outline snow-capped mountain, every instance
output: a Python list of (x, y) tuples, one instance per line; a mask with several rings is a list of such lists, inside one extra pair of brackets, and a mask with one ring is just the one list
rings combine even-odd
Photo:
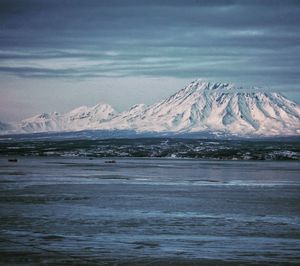
[(36, 132), (63, 131), (75, 131), (87, 129), (92, 129), (96, 128), (103, 122), (111, 119), (118, 113), (110, 105), (106, 104), (99, 104), (92, 107), (82, 106), (70, 111), (70, 112), (64, 114), (60, 114), (55, 112), (49, 114), (45, 113), (23, 120), (19, 123), (15, 124), (16, 131), (19, 132), (31, 133)]
[[(199, 80), (191, 83), (186, 87), (165, 100), (156, 104), (143, 109), (138, 113), (126, 118), (126, 123), (121, 124), (122, 118), (122, 114), (110, 121), (103, 123), (102, 128), (105, 129), (115, 128), (120, 129), (133, 129), (138, 131), (171, 132), (193, 132), (214, 131), (242, 135), (295, 135), (300, 134), (300, 106), (295, 103), (290, 101), (278, 93), (270, 93), (262, 92), (255, 88), (248, 89), (236, 88), (233, 84), (221, 83), (212, 83)], [(116, 120), (120, 120), (115, 124)]]
[(111, 106), (104, 104), (91, 107), (80, 107), (62, 115), (57, 113), (43, 114), (24, 120), (14, 126), (16, 132), (72, 131), (89, 129), (102, 130), (133, 130), (139, 132), (165, 132), (188, 133), (200, 132), (221, 133), (244, 136), (268, 136), (291, 135), (300, 135), (300, 106), (278, 93), (272, 92), (265, 92), (255, 87), (248, 89), (239, 88), (227, 83), (213, 83), (201, 80), (196, 80), (183, 89), (168, 98), (156, 104), (149, 106), (141, 104), (133, 106), (130, 110), (118, 114)]

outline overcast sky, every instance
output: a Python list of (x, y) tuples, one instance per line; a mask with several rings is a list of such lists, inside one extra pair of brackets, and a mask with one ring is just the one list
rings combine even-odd
[(194, 79), (203, 78), (214, 81), (234, 82), (238, 85), (247, 86), (257, 85), (281, 92), (300, 104), (300, 1), (254, 1), (211, 1), (185, 0), (155, 1), (97, 0), (93, 1), (61, 0), (23, 0), (0, 0), (0, 121), (15, 121), (42, 112), (58, 111), (64, 112), (80, 105), (94, 105), (100, 102), (110, 103), (115, 109), (121, 111), (137, 103), (151, 104), (182, 88)]

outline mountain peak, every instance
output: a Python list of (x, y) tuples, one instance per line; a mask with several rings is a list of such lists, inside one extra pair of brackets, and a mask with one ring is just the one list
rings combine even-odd
[(269, 92), (265, 92), (257, 87), (247, 88), (237, 87), (231, 83), (212, 82), (201, 79), (192, 82), (187, 86), (167, 99), (159, 103), (149, 107), (139, 116), (132, 117), (128, 120), (136, 130), (153, 131), (159, 132), (163, 131), (168, 132), (197, 132), (210, 131), (225, 132), (229, 134), (246, 135), (298, 135), (300, 132), (300, 106), (288, 100), (283, 96), (278, 93)]
[(232, 83), (230, 83), (214, 82), (203, 79), (199, 79), (192, 81), (188, 86), (183, 89), (183, 90), (191, 92), (194, 91), (205, 91), (203, 90), (209, 91), (224, 90), (228, 90), (237, 89), (237, 87)]
[(110, 105), (106, 103), (98, 103), (98, 104), (90, 108), (92, 109), (96, 111), (96, 112), (100, 112), (104, 113), (109, 114), (112, 116), (117, 114), (118, 112)]
[[(108, 104), (100, 103), (92, 107), (82, 106), (64, 114), (46, 113), (22, 121), (10, 127), (20, 133), (28, 132), (67, 131), (75, 131), (88, 129), (99, 130), (134, 130), (140, 132), (171, 132), (175, 133), (204, 132), (213, 132), (245, 136), (300, 135), (300, 105), (287, 99), (279, 93), (257, 87), (244, 88), (236, 86), (232, 83), (213, 82), (198, 78), (167, 99), (155, 104), (148, 106), (141, 104), (134, 105), (129, 110), (119, 113)], [(7, 125), (0, 125), (0, 130), (8, 132)]]
[(92, 107), (96, 109), (97, 108), (109, 109), (113, 109), (112, 106), (106, 103), (103, 103), (101, 102)]

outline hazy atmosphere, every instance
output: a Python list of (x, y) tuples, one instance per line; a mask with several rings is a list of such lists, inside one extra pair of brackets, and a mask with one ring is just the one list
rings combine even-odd
[(94, 105), (100, 102), (108, 103), (121, 112), (136, 103), (151, 104), (177, 91), (194, 79), (203, 78), (216, 81), (233, 82), (239, 85), (251, 86), (255, 85), (275, 89), (300, 104), (299, 82), (300, 78), (300, 1), (119, 1), (112, 0), (106, 1), (31, 1), (0, 0), (0, 121), (16, 121), (37, 113), (55, 111), (64, 112), (81, 105)]

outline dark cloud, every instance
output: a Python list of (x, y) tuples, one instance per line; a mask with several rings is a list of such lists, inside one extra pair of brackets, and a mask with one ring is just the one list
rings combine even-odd
[[(193, 78), (199, 76), (216, 77), (256, 83), (265, 77), (264, 84), (272, 84), (283, 81), (292, 83), (299, 82), (300, 56), (300, 1), (201, 1), (197, 0), (167, 1), (125, 1), (118, 0), (96, 1), (39, 0), (33, 1), (10, 0), (0, 2), (0, 72), (26, 77), (68, 77), (121, 76), (132, 75), (167, 76)], [(74, 60), (73, 65), (64, 60)]]

